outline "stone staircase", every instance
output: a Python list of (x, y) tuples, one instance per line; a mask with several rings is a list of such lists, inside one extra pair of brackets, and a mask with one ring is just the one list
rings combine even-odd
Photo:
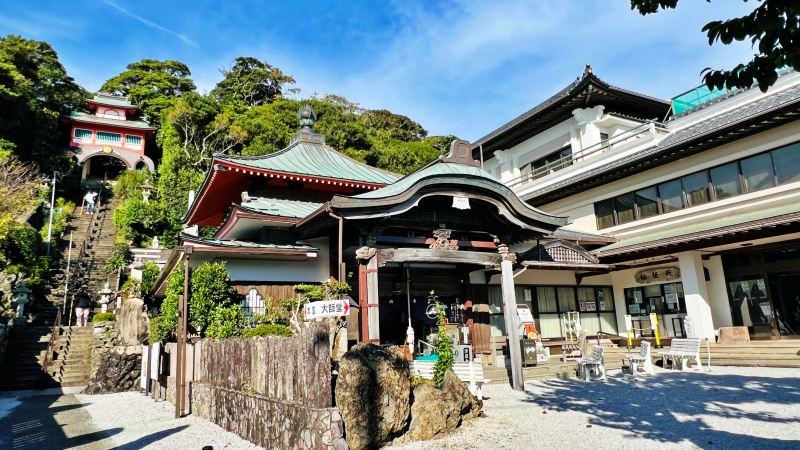
[[(65, 238), (60, 241), (53, 254), (48, 280), (42, 287), (43, 298), (38, 298), (30, 307), (28, 325), (13, 327), (10, 333), (6, 354), (0, 366), (0, 390), (33, 389), (57, 386), (74, 386), (88, 383), (91, 367), (91, 357), (93, 338), (92, 327), (69, 327), (75, 322), (70, 303), (71, 294), (81, 287), (85, 287), (94, 301), (99, 299), (97, 293), (110, 278), (112, 289), (116, 287), (116, 278), (109, 277), (104, 268), (112, 256), (116, 230), (113, 224), (113, 211), (119, 202), (112, 198), (109, 202), (102, 202), (95, 215), (82, 214), (78, 208), (66, 228)], [(65, 312), (55, 338), (47, 373), (43, 371), (42, 366), (59, 309)], [(67, 305), (64, 305), (70, 230), (74, 233), (73, 238)], [(100, 310), (98, 303), (89, 317)]]
[(52, 354), (47, 366), (47, 374), (54, 383), (62, 387), (71, 386), (82, 386), (88, 384), (90, 378), (93, 342), (93, 326), (84, 327), (59, 327), (59, 334), (56, 338)]

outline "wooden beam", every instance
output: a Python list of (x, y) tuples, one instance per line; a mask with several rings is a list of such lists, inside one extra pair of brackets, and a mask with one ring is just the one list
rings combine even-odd
[(426, 249), (402, 248), (404, 249), (379, 249), (377, 255), (378, 265), (381, 266), (388, 262), (428, 262), (454, 264), (471, 264), (483, 266), (490, 265), (499, 265), (501, 261), (500, 255), (492, 253), (465, 251), (442, 250)]

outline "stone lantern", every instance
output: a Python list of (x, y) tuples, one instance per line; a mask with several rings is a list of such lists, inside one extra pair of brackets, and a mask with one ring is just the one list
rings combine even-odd
[(111, 295), (114, 292), (110, 289), (108, 281), (106, 282), (104, 288), (98, 292), (100, 296), (101, 311), (103, 313), (107, 312), (108, 306), (111, 300)]
[(141, 185), (143, 199), (145, 203), (149, 203), (149, 197), (150, 197), (153, 186), (149, 184), (149, 179), (146, 179), (142, 186)]
[(24, 309), (25, 305), (31, 300), (30, 294), (33, 292), (27, 287), (27, 281), (22, 281), (19, 286), (12, 290), (13, 298), (13, 302), (17, 304), (17, 312), (15, 321), (20, 322), (25, 322)]

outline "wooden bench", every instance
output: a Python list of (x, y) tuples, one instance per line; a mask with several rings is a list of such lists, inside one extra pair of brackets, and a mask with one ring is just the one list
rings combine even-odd
[(632, 375), (638, 374), (639, 364), (642, 364), (643, 371), (651, 375), (654, 375), (654, 373), (651, 355), (651, 344), (645, 340), (640, 343), (641, 349), (639, 353), (635, 354), (626, 354), (623, 358), (623, 367), (626, 359)]
[[(482, 399), (482, 385), (491, 382), (491, 380), (484, 378), (482, 361), (477, 357), (473, 363), (465, 362), (454, 362), (452, 370), (460, 380), (469, 384), (470, 392), (479, 399)], [(410, 360), (409, 365), (411, 375), (433, 380), (434, 375), (434, 369), (435, 361)]]
[(700, 347), (700, 339), (696, 338), (689, 338), (685, 339), (672, 339), (669, 352), (660, 352), (665, 369), (669, 360), (669, 366), (674, 366), (677, 359), (681, 371), (686, 370), (688, 360), (695, 360), (697, 365), (695, 368), (701, 371), (702, 367), (699, 351)]
[(607, 380), (606, 376), (606, 372), (604, 364), (604, 346), (594, 345), (592, 348), (592, 352), (591, 357), (578, 359), (578, 377), (582, 378), (586, 381), (589, 381), (591, 377), (591, 373), (594, 372), (596, 378), (598, 377), (602, 380)]

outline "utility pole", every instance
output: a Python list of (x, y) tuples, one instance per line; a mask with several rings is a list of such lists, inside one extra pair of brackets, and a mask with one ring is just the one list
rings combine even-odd
[(56, 179), (56, 177), (59, 173), (58, 171), (53, 171), (52, 187), (50, 207), (50, 215), (49, 219), (48, 232), (46, 252), (46, 256), (50, 256), (51, 244), (52, 231), (53, 217), (55, 206)]

